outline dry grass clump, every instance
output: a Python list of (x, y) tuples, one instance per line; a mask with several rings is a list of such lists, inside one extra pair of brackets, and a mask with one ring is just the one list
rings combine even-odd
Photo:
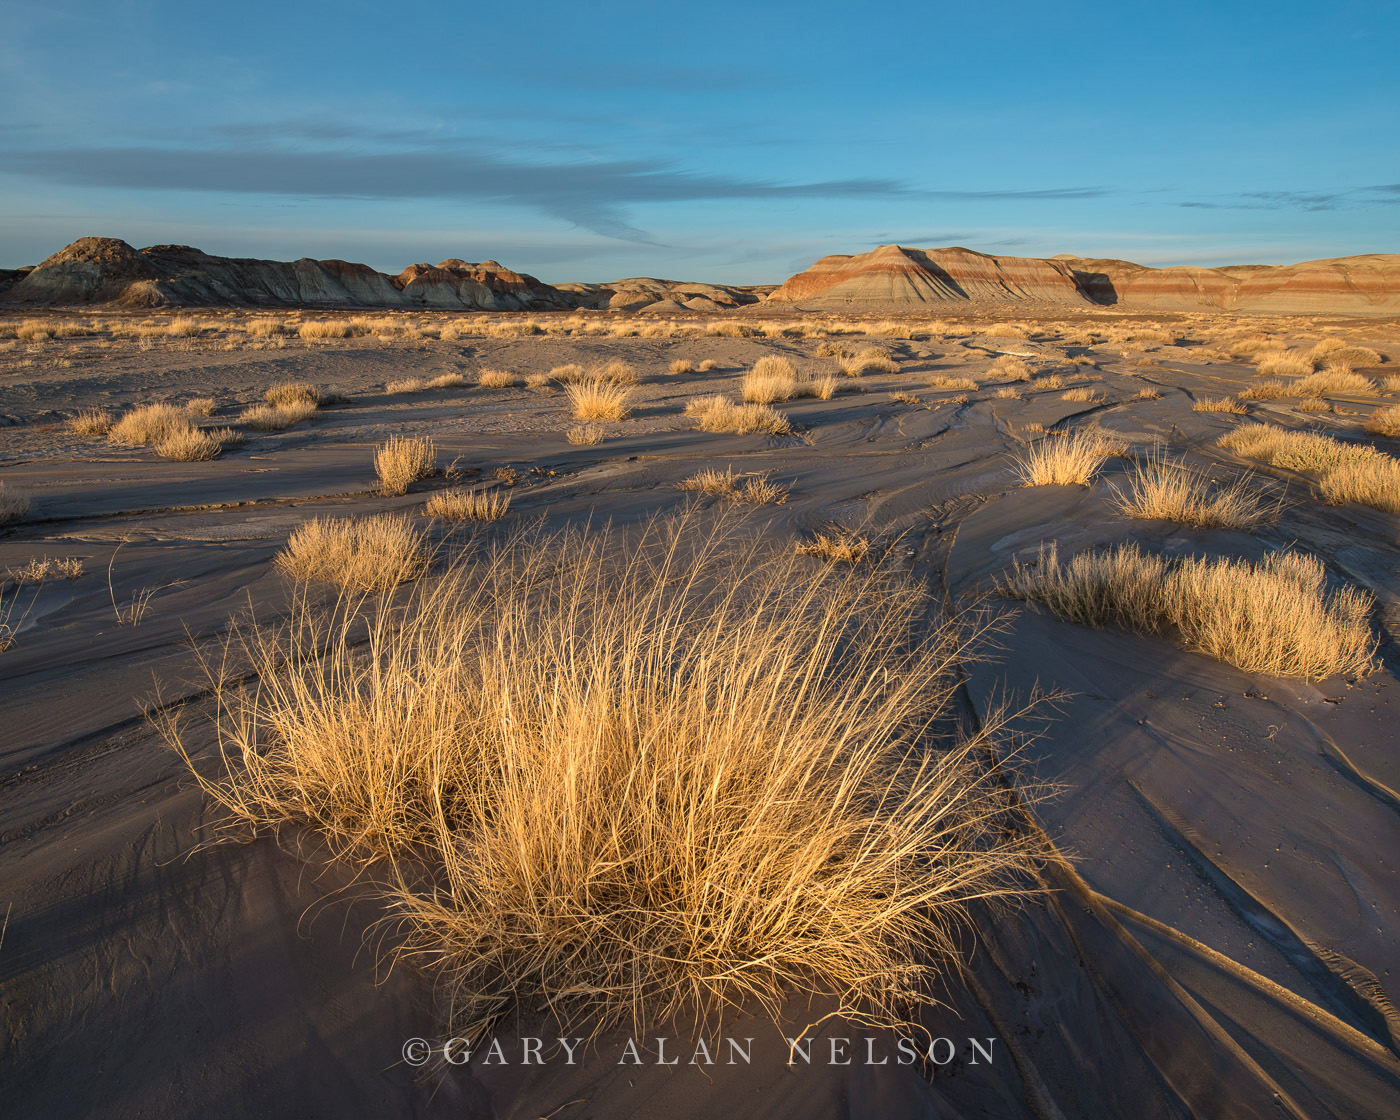
[(550, 380), (561, 385), (566, 385), (586, 380), (588, 375), (584, 367), (576, 363), (570, 363), (552, 368), (547, 376)]
[(193, 424), (185, 410), (168, 404), (153, 404), (136, 408), (126, 413), (110, 426), (107, 435), (112, 442), (133, 446), (145, 446), (159, 444), (187, 431), (193, 430)]
[(1302, 377), (1311, 374), (1314, 369), (1314, 362), (1311, 356), (1289, 351), (1272, 351), (1261, 356), (1257, 363), (1257, 373), (1261, 376), (1271, 376)]
[(1023, 486), (1089, 484), (1109, 457), (1126, 453), (1126, 445), (1100, 431), (1088, 430), (1051, 435), (1032, 444), (1026, 452), (1013, 460), (1013, 468)]
[(84, 409), (66, 421), (66, 428), (78, 435), (91, 436), (106, 435), (112, 428), (114, 419), (110, 411), (99, 409)]
[(1294, 394), (1294, 390), (1289, 385), (1277, 379), (1270, 379), (1254, 383), (1239, 393), (1239, 398), (1243, 400), (1269, 400), (1283, 398)]
[(597, 378), (590, 378), (584, 381), (567, 384), (565, 390), (575, 419), (589, 421), (618, 421), (630, 414), (629, 400), (631, 391), (625, 385)]
[(272, 405), (267, 404), (252, 406), (244, 410), (238, 417), (238, 423), (255, 430), (268, 431), (281, 431), (313, 416), (317, 410), (316, 405), (306, 401), (301, 402)]
[(1294, 383), (1293, 393), (1307, 397), (1322, 397), (1329, 394), (1374, 395), (1377, 390), (1375, 383), (1368, 378), (1353, 372), (1350, 367), (1339, 365), (1329, 365), (1321, 371), (1306, 376)]
[(1312, 413), (1332, 412), (1332, 406), (1326, 401), (1320, 398), (1314, 398), (1302, 399), (1295, 407), (1300, 411)]
[(297, 333), (297, 328), (284, 320), (267, 318), (250, 321), (244, 329), (247, 333), (255, 337), (268, 338), (290, 335)]
[(386, 383), (385, 392), (389, 395), (399, 395), (416, 393), (423, 390), (426, 386), (425, 382), (422, 378), (412, 377), (401, 379), (391, 380)]
[(1032, 387), (1036, 389), (1052, 390), (1059, 390), (1063, 388), (1064, 383), (1062, 378), (1057, 374), (1051, 374), (1035, 380)]
[(1219, 445), (1244, 457), (1257, 459), (1285, 469), (1318, 475), (1322, 497), (1331, 504), (1358, 503), (1386, 512), (1400, 513), (1400, 462), (1368, 445), (1346, 443), (1321, 434), (1289, 431), (1272, 425), (1258, 424), (1244, 426), (1220, 438)]
[(895, 402), (907, 405), (912, 407), (923, 406), (923, 400), (914, 394), (904, 390), (898, 390), (890, 394), (890, 399)]
[(697, 369), (700, 372), (708, 372), (712, 371), (718, 367), (718, 362), (714, 359), (704, 359), (698, 364)]
[(1279, 502), (1265, 504), (1254, 494), (1246, 480), (1236, 480), (1222, 486), (1213, 486), (1205, 476), (1178, 459), (1169, 458), (1159, 450), (1138, 461), (1128, 479), (1127, 490), (1118, 495), (1117, 506), (1124, 515), (1139, 519), (1168, 520), (1195, 527), (1252, 530), (1260, 525), (1277, 519), (1280, 508)]
[(695, 367), (693, 363), (685, 359), (676, 359), (669, 364), (669, 373), (676, 375), (691, 373), (695, 372)]
[(0, 480), (0, 524), (18, 521), (27, 515), (31, 507), (31, 502), (27, 495), (12, 487), (7, 483)]
[(797, 372), (791, 361), (784, 357), (770, 355), (760, 358), (742, 380), (741, 389), (742, 400), (749, 403), (766, 404), (788, 400), (792, 395), (797, 383)]
[(316, 387), (308, 383), (282, 382), (271, 386), (264, 392), (264, 401), (269, 405), (276, 407), (310, 405), (314, 409), (322, 404), (322, 395)]
[(1032, 377), (1031, 369), (1024, 360), (1013, 355), (1002, 355), (990, 366), (990, 375), (997, 379), (1007, 379), (1017, 381), (1030, 381)]
[(1157, 400), (1161, 399), (1161, 394), (1155, 390), (1148, 388), (1140, 390), (1132, 399), (1141, 400)]
[(453, 388), (463, 386), (466, 382), (465, 376), (459, 372), (448, 372), (436, 376), (428, 380), (425, 387), (431, 389)]
[(841, 530), (828, 533), (817, 533), (808, 541), (798, 542), (795, 550), (797, 554), (816, 557), (829, 563), (852, 565), (860, 563), (868, 554), (870, 547), (868, 539), (858, 534)]
[(753, 337), (759, 333), (756, 329), (745, 325), (733, 322), (721, 322), (708, 325), (705, 332), (708, 336), (732, 338), (748, 338)]
[(512, 388), (518, 384), (518, 378), (513, 372), (501, 370), (483, 370), (478, 374), (477, 385), (482, 388)]
[(1347, 347), (1346, 341), (1338, 337), (1327, 337), (1316, 343), (1310, 351), (1310, 355), (1315, 362), (1321, 362), (1334, 353)]
[(301, 338), (309, 340), (340, 339), (353, 337), (356, 332), (351, 323), (343, 321), (309, 321), (300, 325), (298, 333)]
[(983, 328), (982, 334), (989, 337), (1000, 337), (1025, 339), (1029, 337), (1030, 331), (1025, 325), (1013, 323), (993, 323)]
[(1098, 403), (1104, 399), (1102, 395), (1087, 387), (1078, 387), (1061, 393), (1061, 399), (1069, 402), (1084, 403)]
[(743, 477), (735, 474), (731, 466), (722, 472), (713, 468), (704, 469), (678, 483), (678, 488), (687, 491), (698, 492), (735, 501), (758, 505), (765, 504), (783, 504), (789, 493), (788, 488), (774, 482), (765, 474)]
[(157, 455), (164, 459), (176, 461), (205, 461), (214, 459), (221, 453), (226, 443), (241, 442), (241, 436), (228, 429), (205, 431), (190, 427), (174, 433), (156, 443), (154, 447)]
[(437, 451), (434, 441), (429, 437), (411, 437), (393, 436), (377, 448), (374, 457), (374, 465), (384, 493), (388, 495), (403, 495), (414, 482), (437, 474)]
[(15, 330), (15, 336), (18, 340), (31, 342), (36, 341), (46, 340), (57, 336), (57, 330), (54, 324), (41, 320), (23, 320)]
[(1391, 438), (1400, 438), (1400, 405), (1391, 405), (1377, 408), (1366, 421), (1365, 426), (1366, 431), (1371, 434)]
[(1139, 633), (1176, 632), (1188, 649), (1206, 654), (1250, 672), (1319, 680), (1337, 674), (1363, 674), (1372, 667), (1376, 641), (1368, 622), (1372, 598), (1351, 586), (1328, 592), (1324, 566), (1316, 557), (1293, 552), (1273, 552), (1258, 563), (1232, 558), (1187, 558), (1175, 560), (1144, 553), (1133, 543), (1109, 550), (1084, 552), (1062, 565), (1054, 545), (1042, 550), (1035, 565), (1020, 565), (999, 585), (1006, 595), (1046, 604), (1056, 616), (1098, 628), (1112, 622)]
[(1013, 387), (1007, 386), (996, 391), (995, 397), (999, 399), (1021, 399), (1021, 393)]
[[(734, 532), (696, 534), (693, 517), (649, 526), (637, 538), (603, 530), (519, 533), (487, 549), (477, 562), (416, 586), (406, 605), (345, 603), (326, 614), (303, 602), (288, 628), (238, 630), (237, 651), (259, 677), (255, 689), (216, 685), (221, 775), (190, 765), (206, 794), (235, 820), (260, 831), (307, 823), (347, 862), (374, 865), (401, 939), (396, 953), (435, 971), (455, 1032), (477, 1039), (501, 1020), (548, 1006), (559, 1020), (603, 1030), (630, 1019), (635, 1030), (755, 1002), (772, 1013), (789, 997), (818, 993), (861, 1021), (898, 1025), (955, 957), (954, 937), (970, 900), (1012, 896), (1034, 863), (1031, 842), (1010, 826), (1004, 775), (979, 761), (992, 730), (969, 742), (946, 730), (964, 641), (954, 623), (921, 628), (928, 593), (876, 570), (835, 570), (769, 554)], [(181, 727), (167, 724), (167, 740), (189, 760)]]
[(839, 358), (837, 364), (839, 373), (848, 377), (857, 377), (869, 372), (898, 373), (898, 364), (888, 352), (877, 346), (863, 348), (850, 357)]
[(1221, 398), (1210, 398), (1204, 397), (1196, 401), (1193, 405), (1194, 412), (1212, 413), (1247, 414), (1247, 407), (1234, 398), (1228, 396)]
[[(354, 593), (376, 593), (417, 577), (425, 571), (429, 561), (421, 533), (403, 516), (381, 514), (363, 518), (312, 518), (292, 533), (285, 548), (274, 556), (274, 565), (295, 580), (333, 583)], [(365, 741), (362, 749), (372, 750), (389, 745)], [(345, 656), (352, 657), (350, 645), (341, 647)], [(325, 731), (334, 736), (336, 730), (328, 726)]]
[(774, 435), (785, 435), (791, 431), (791, 425), (787, 417), (767, 405), (754, 403), (736, 404), (724, 396), (717, 395), (690, 400), (685, 410), (686, 415), (698, 418), (701, 430), (713, 433), (729, 433), (743, 435), (762, 432)]
[(511, 495), (508, 490), (498, 489), (487, 491), (476, 491), (461, 489), (441, 491), (433, 495), (424, 507), (424, 512), (429, 516), (450, 521), (478, 521), (493, 522), (502, 519), (509, 510)]
[(604, 428), (597, 424), (589, 423), (571, 427), (566, 434), (566, 439), (570, 444), (580, 446), (588, 446), (600, 444), (604, 441), (606, 433)]
[(84, 563), (81, 558), (73, 557), (61, 558), (45, 556), (31, 558), (24, 567), (10, 568), (3, 573), (3, 581), (13, 582), (21, 586), (27, 583), (40, 583), (52, 580), (72, 580), (80, 577), (84, 570)]
[(613, 360), (594, 367), (589, 371), (588, 380), (605, 382), (616, 385), (632, 385), (637, 383), (638, 379), (635, 369), (629, 363), (619, 360)]
[(185, 403), (185, 411), (193, 416), (210, 417), (217, 411), (218, 403), (216, 399), (211, 397), (191, 399)]
[(926, 383), (929, 388), (937, 390), (974, 390), (978, 388), (977, 382), (970, 377), (940, 374), (936, 374), (927, 378)]
[(1383, 360), (1382, 354), (1373, 348), (1361, 346), (1345, 346), (1332, 351), (1329, 356), (1331, 361), (1335, 363), (1344, 363), (1355, 366), (1374, 366), (1380, 364)]

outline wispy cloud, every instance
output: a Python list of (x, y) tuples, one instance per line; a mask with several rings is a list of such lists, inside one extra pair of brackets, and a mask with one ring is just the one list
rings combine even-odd
[(1400, 195), (1400, 184), (1387, 186), (1362, 187), (1330, 192), (1265, 191), (1243, 192), (1223, 197), (1215, 201), (1194, 200), (1178, 203), (1182, 208), (1219, 210), (1285, 210), (1324, 211), (1400, 203), (1400, 198), (1384, 197), (1387, 192)]

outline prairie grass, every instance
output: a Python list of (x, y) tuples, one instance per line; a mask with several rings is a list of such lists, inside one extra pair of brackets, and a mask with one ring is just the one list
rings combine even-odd
[(27, 495), (5, 482), (0, 481), (0, 525), (20, 520), (27, 515), (31, 507), (31, 502)]
[(669, 373), (675, 375), (686, 374), (695, 372), (695, 367), (693, 363), (685, 359), (676, 359), (670, 363), (668, 369)]
[(431, 437), (411, 437), (393, 436), (377, 448), (374, 457), (374, 467), (385, 495), (403, 495), (414, 482), (437, 474), (437, 448)]
[(86, 436), (95, 436), (106, 435), (111, 430), (114, 420), (113, 416), (109, 411), (100, 409), (83, 409), (65, 422), (69, 431)]
[(704, 359), (698, 364), (697, 369), (700, 372), (710, 372), (714, 370), (718, 367), (718, 362), (714, 359)]
[(224, 446), (224, 442), (218, 433), (204, 431), (191, 427), (177, 431), (153, 445), (157, 455), (164, 459), (178, 461), (207, 461), (218, 457)]
[(1319, 680), (1338, 674), (1364, 674), (1372, 668), (1376, 642), (1368, 622), (1372, 598), (1351, 586), (1329, 592), (1323, 564), (1314, 556), (1293, 552), (1274, 552), (1258, 562), (1229, 558), (1166, 558), (1144, 552), (1134, 543), (1107, 550), (1083, 552), (1062, 565), (1054, 545), (1042, 549), (1035, 565), (1018, 565), (999, 585), (1005, 595), (1045, 604), (1056, 616), (1097, 628), (1113, 623), (1143, 634), (1175, 632), (1186, 647), (1247, 671)]
[(355, 336), (355, 329), (349, 322), (341, 321), (310, 321), (301, 324), (297, 332), (300, 337), (307, 340), (345, 339)]
[(1305, 397), (1323, 397), (1329, 394), (1364, 395), (1374, 395), (1377, 390), (1375, 383), (1370, 379), (1351, 371), (1350, 367), (1329, 365), (1321, 371), (1309, 375), (1294, 382), (1292, 393)]
[(810, 540), (798, 542), (795, 550), (797, 554), (815, 557), (828, 563), (851, 565), (859, 564), (869, 554), (870, 542), (863, 535), (843, 530), (815, 533)]
[(1034, 443), (1021, 455), (1013, 459), (1013, 469), (1023, 486), (1058, 485), (1088, 485), (1109, 457), (1125, 453), (1127, 446), (1097, 430), (1081, 430), (1063, 434), (1052, 434)]
[(587, 423), (571, 427), (566, 434), (566, 439), (570, 444), (580, 446), (588, 446), (600, 444), (604, 441), (606, 433), (602, 426), (594, 423)]
[(791, 425), (786, 416), (767, 405), (752, 403), (736, 404), (724, 396), (718, 395), (692, 399), (684, 410), (686, 415), (698, 418), (701, 430), (713, 433), (729, 433), (743, 435), (759, 432), (775, 435), (785, 435), (791, 431)]
[(1128, 477), (1126, 492), (1120, 491), (1116, 503), (1120, 511), (1129, 517), (1153, 520), (1168, 520), (1199, 528), (1223, 528), (1249, 531), (1277, 519), (1280, 508), (1279, 502), (1264, 504), (1252, 490), (1247, 480), (1237, 480), (1221, 486), (1214, 485), (1200, 472), (1158, 450), (1137, 462)]
[(244, 410), (238, 417), (238, 423), (255, 430), (266, 431), (281, 431), (313, 416), (317, 410), (317, 406), (305, 401), (275, 405), (265, 404), (252, 406)]
[(1032, 387), (1036, 389), (1052, 390), (1061, 390), (1064, 384), (1063, 380), (1058, 374), (1050, 374), (1034, 380)]
[(427, 381), (425, 387), (431, 389), (439, 389), (460, 387), (466, 384), (466, 377), (459, 372), (448, 372), (435, 376)]
[(1284, 398), (1296, 394), (1292, 387), (1279, 379), (1267, 379), (1250, 385), (1238, 394), (1240, 400), (1268, 400)]
[(1030, 381), (1032, 377), (1031, 369), (1024, 360), (1013, 355), (1002, 355), (992, 365), (989, 372), (992, 377), (998, 379), (1018, 381)]
[(411, 377), (409, 378), (397, 379), (388, 381), (385, 386), (385, 393), (389, 395), (403, 395), (416, 393), (425, 389), (426, 383), (422, 378)]
[(797, 372), (791, 361), (784, 357), (770, 355), (759, 358), (751, 371), (745, 374), (741, 384), (741, 396), (746, 403), (769, 404), (788, 400), (792, 395), (797, 383)]
[(1314, 369), (1314, 362), (1311, 356), (1291, 351), (1272, 351), (1261, 356), (1257, 362), (1257, 374), (1261, 376), (1281, 377), (1303, 377), (1311, 374)]
[(1299, 411), (1311, 413), (1320, 413), (1332, 411), (1332, 406), (1326, 401), (1320, 398), (1307, 398), (1300, 401), (1296, 407)]
[(13, 582), (21, 586), (27, 583), (40, 583), (52, 580), (70, 580), (78, 578), (84, 573), (84, 563), (82, 559), (74, 557), (60, 558), (45, 556), (31, 558), (24, 567), (7, 569), (3, 575), (3, 581)]
[(925, 383), (931, 389), (948, 391), (961, 390), (976, 390), (979, 386), (974, 379), (964, 376), (937, 374), (928, 377)]
[[(890, 1027), (903, 1023), (939, 973), (956, 965), (956, 938), (971, 900), (1016, 896), (1035, 862), (1032, 840), (1011, 826), (1005, 774), (979, 761), (999, 732), (994, 721), (973, 740), (959, 738), (948, 720), (967, 633), (954, 620), (927, 627), (928, 591), (875, 568), (834, 569), (771, 553), (733, 528), (697, 531), (694, 511), (629, 535), (607, 530), (521, 531), (482, 550), (473, 562), (417, 584), (402, 604), (345, 600), (327, 612), (302, 598), (286, 628), (239, 627), (229, 654), (257, 674), (256, 688), (233, 688), (213, 663), (221, 774), (190, 765), (207, 796), (237, 825), (270, 832), (292, 822), (320, 830), (334, 854), (383, 881), (396, 956), (433, 970), (454, 1031), (476, 1039), (504, 1020), (548, 1006), (558, 1021), (595, 1029), (709, 1017), (745, 1003), (775, 1013), (793, 995), (829, 995), (839, 1012)], [(166, 739), (189, 762), (183, 727), (165, 723)]]
[(461, 489), (440, 491), (432, 496), (424, 507), (424, 512), (429, 516), (449, 521), (476, 521), (493, 522), (502, 519), (509, 510), (512, 495), (506, 490), (500, 488), (487, 491), (476, 491)]
[(517, 375), (512, 372), (503, 370), (483, 370), (478, 374), (477, 385), (482, 388), (514, 388), (518, 383)]
[(313, 384), (300, 382), (279, 382), (270, 386), (264, 393), (264, 401), (273, 407), (300, 405), (310, 405), (317, 408), (322, 402), (322, 394)]
[(586, 421), (616, 421), (624, 419), (630, 413), (629, 400), (631, 392), (627, 385), (596, 378), (590, 378), (584, 381), (567, 384), (565, 388), (574, 419)]
[(1346, 443), (1321, 434), (1290, 431), (1268, 424), (1245, 425), (1221, 437), (1219, 445), (1244, 457), (1256, 459), (1286, 469), (1319, 476), (1319, 488), (1324, 499), (1331, 504), (1359, 503), (1388, 513), (1400, 513), (1400, 461), (1365, 444)]
[(299, 582), (328, 582), (356, 594), (380, 592), (418, 577), (426, 570), (429, 560), (421, 533), (404, 516), (382, 514), (361, 518), (312, 518), (292, 533), (285, 548), (274, 556), (274, 564), (280, 571)]
[(217, 399), (210, 397), (194, 398), (185, 403), (184, 408), (191, 416), (210, 417), (217, 411), (218, 405)]
[(731, 466), (722, 472), (714, 468), (704, 469), (678, 483), (677, 487), (682, 490), (702, 493), (735, 501), (758, 505), (767, 504), (782, 504), (788, 496), (788, 488), (774, 482), (765, 474), (744, 477), (735, 474)]
[(132, 446), (145, 446), (158, 444), (187, 431), (193, 430), (193, 424), (185, 410), (169, 404), (153, 404), (135, 408), (122, 415), (108, 430), (108, 437), (112, 442)]
[(1087, 387), (1078, 387), (1061, 393), (1061, 399), (1068, 402), (1083, 403), (1098, 403), (1104, 399), (1102, 395)]
[(1233, 397), (1212, 398), (1204, 397), (1196, 401), (1193, 405), (1193, 411), (1207, 413), (1248, 414), (1247, 407), (1234, 398)]
[(1400, 405), (1391, 405), (1377, 408), (1366, 421), (1365, 428), (1368, 433), (1379, 436), (1390, 438), (1400, 438)]
[(892, 356), (885, 350), (877, 346), (863, 348), (851, 356), (839, 358), (837, 364), (839, 373), (848, 377), (858, 377), (869, 372), (897, 373), (899, 366)]

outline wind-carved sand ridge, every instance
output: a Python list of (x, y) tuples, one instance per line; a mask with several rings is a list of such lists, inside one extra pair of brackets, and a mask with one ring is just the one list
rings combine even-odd
[[(611, 311), (18, 310), (1, 320), (0, 691), (7, 719), (0, 754), (0, 991), (10, 1029), (0, 1051), (7, 1104), (18, 1114), (166, 1115), (601, 1115), (1390, 1116), (1400, 1085), (1394, 961), (1400, 960), (1400, 768), (1394, 726), (1400, 605), (1400, 514), (1384, 499), (1400, 448), (1388, 425), (1400, 331), (1390, 318), (1044, 308), (1045, 284), (1003, 268), (1006, 284), (1038, 296), (1013, 306), (800, 314), (781, 302), (640, 316)], [(404, 1065), (401, 1047), (488, 1022), (510, 1063)], [(1001, 620), (976, 657), (945, 619), (969, 607)], [(798, 746), (826, 743), (861, 780), (844, 795)], [(899, 1064), (899, 1036), (951, 1040), (951, 1059)], [(162, 458), (172, 431), (218, 441), (214, 459)], [(851, 822), (873, 829), (870, 866), (850, 857)], [(653, 771), (628, 747), (651, 737), (667, 764)], [(794, 614), (834, 618), (830, 632), (779, 624)], [(530, 1037), (545, 1038), (546, 1065), (520, 1064)], [(553, 1039), (592, 1036), (571, 1066)], [(957, 825), (937, 844), (928, 810)], [(635, 1034), (644, 1065), (617, 1064)], [(716, 1063), (691, 1065), (699, 1032)], [(1059, 700), (1007, 718), (1048, 691)]]

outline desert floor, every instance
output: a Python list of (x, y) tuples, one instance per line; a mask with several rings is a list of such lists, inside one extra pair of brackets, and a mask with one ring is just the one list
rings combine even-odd
[[(14, 644), (0, 656), (0, 1081), (8, 1116), (474, 1115), (545, 1116), (1393, 1117), (1400, 1090), (1400, 516), (1322, 502), (1306, 477), (1244, 461), (1214, 445), (1229, 428), (1259, 420), (1357, 436), (1371, 410), (1400, 396), (1330, 397), (1331, 412), (1300, 413), (1297, 399), (1248, 401), (1246, 414), (1192, 411), (1198, 399), (1238, 394), (1256, 380), (1254, 366), (1204, 335), (1265, 330), (1284, 343), (1309, 347), (1327, 328), (1400, 361), (1397, 324), (1154, 316), (1149, 324), (1183, 341), (1069, 341), (1149, 316), (1021, 320), (1025, 337), (988, 333), (995, 320), (961, 317), (951, 332), (896, 331), (835, 341), (886, 348), (898, 370), (844, 378), (835, 397), (775, 404), (793, 423), (791, 436), (706, 434), (683, 411), (691, 397), (729, 393), (760, 356), (782, 353), (801, 369), (834, 370), (817, 337), (720, 337), (681, 329), (675, 338), (561, 334), (229, 344), (227, 331), (149, 342), (98, 335), (0, 347), (0, 480), (32, 497), (28, 518), (0, 529), (0, 572), (46, 556), (81, 558), (82, 576), (5, 587)], [(756, 1038), (750, 1065), (618, 1066), (622, 1034), (602, 1035), (583, 1064), (412, 1070), (399, 1060), (405, 1038), (440, 1036), (430, 981), (407, 968), (382, 969), (376, 905), (302, 833), (210, 845), (218, 818), (144, 713), (207, 695), (190, 643), (214, 643), (239, 610), (278, 611), (290, 590), (270, 560), (306, 517), (419, 510), (448, 484), (510, 489), (511, 513), (486, 534), (525, 520), (633, 522), (694, 500), (675, 485), (702, 468), (728, 466), (788, 485), (788, 499), (750, 514), (780, 548), (835, 526), (866, 536), (876, 554), (960, 603), (1049, 540), (1066, 553), (1132, 538), (1171, 555), (1197, 551), (1253, 557), (1288, 543), (1323, 557), (1332, 576), (1373, 592), (1380, 667), (1360, 680), (1296, 681), (1250, 675), (1162, 639), (1060, 622), (1045, 610), (996, 599), (1012, 616), (995, 658), (967, 667), (965, 701), (980, 711), (1037, 686), (1069, 694), (1027, 753), (1028, 775), (1060, 788), (1034, 812), (1065, 861), (1046, 867), (1043, 893), (1019, 909), (981, 914), (967, 976), (951, 978), (923, 1019), (934, 1035), (959, 1041), (958, 1060), (935, 1068), (864, 1065), (866, 1028), (830, 1020), (817, 1035), (855, 1038), (855, 1064), (788, 1067), (782, 1033), (761, 1018), (727, 1024), (725, 1035)], [(1128, 465), (1114, 458), (1091, 486), (1021, 488), (1010, 466), (1042, 430), (1098, 426), (1143, 449), (1159, 440), (1218, 478), (1253, 473), (1288, 502), (1278, 522), (1250, 534), (1125, 518), (1112, 503)], [(306, 381), (349, 398), (282, 432), (255, 433), (211, 462), (173, 462), (64, 427), (77, 410), (213, 397), (224, 425), (277, 381)], [(603, 443), (573, 446), (567, 397), (555, 388), (477, 388), (482, 368), (527, 374), (620, 359), (637, 369), (631, 417), (606, 424)], [(423, 480), (400, 498), (378, 492), (372, 450), (394, 434), (431, 436), (459, 478)], [(990, 364), (1008, 352), (1064, 387), (992, 378)], [(387, 394), (388, 381), (454, 373), (465, 385)], [(970, 1064), (967, 1037), (997, 1037), (994, 1063)], [(116, 610), (151, 590), (140, 624), (119, 626)], [(930, 388), (937, 375), (974, 377), (977, 390)], [(676, 359), (716, 361), (710, 372), (669, 373)], [(1078, 385), (1102, 395), (1086, 403), (1061, 399)]]

